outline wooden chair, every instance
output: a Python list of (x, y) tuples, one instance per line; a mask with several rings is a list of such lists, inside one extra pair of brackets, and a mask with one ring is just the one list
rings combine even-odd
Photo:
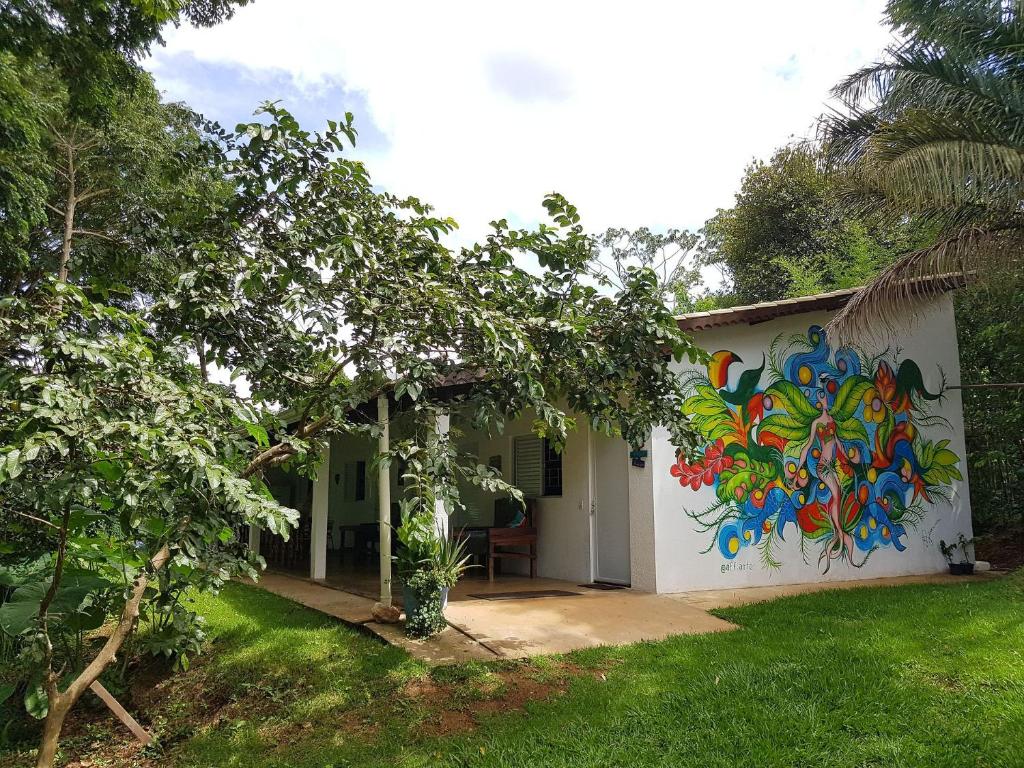
[[(526, 525), (516, 527), (501, 526), (488, 528), (488, 579), (494, 581), (495, 561), (499, 559), (529, 559), (530, 578), (536, 578), (536, 560), (537, 530), (533, 525), (533, 501), (528, 499), (526, 511)], [(495, 505), (495, 523), (508, 521), (510, 511), (514, 513), (514, 508), (510, 508), (510, 500), (496, 500)], [(521, 551), (512, 547), (524, 548), (528, 551)]]

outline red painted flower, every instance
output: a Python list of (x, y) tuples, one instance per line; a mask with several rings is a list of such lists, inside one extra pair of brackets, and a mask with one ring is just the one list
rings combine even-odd
[(890, 365), (884, 361), (880, 361), (875, 377), (875, 389), (880, 397), (894, 412), (899, 413), (907, 411), (913, 406), (908, 393), (897, 394), (898, 389), (896, 377)]
[(720, 439), (706, 446), (703, 459), (688, 465), (682, 456), (678, 457), (675, 465), (670, 470), (672, 476), (679, 478), (680, 485), (688, 485), (694, 490), (698, 490), (702, 484), (711, 486), (719, 474), (725, 469), (731, 468), (734, 462), (732, 457), (724, 454), (724, 442)]

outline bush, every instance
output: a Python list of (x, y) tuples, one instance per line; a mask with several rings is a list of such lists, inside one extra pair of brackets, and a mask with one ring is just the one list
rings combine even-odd
[(412, 611), (407, 611), (406, 632), (410, 637), (423, 638), (432, 636), (442, 631), (446, 625), (442, 604), (442, 589), (447, 586), (439, 573), (432, 570), (421, 570), (412, 574), (408, 579), (406, 585), (415, 598), (415, 606)]

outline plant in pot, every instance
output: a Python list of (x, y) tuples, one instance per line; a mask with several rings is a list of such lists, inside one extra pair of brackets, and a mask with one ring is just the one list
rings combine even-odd
[(397, 545), (395, 558), (397, 575), (402, 581), (407, 633), (414, 637), (428, 637), (441, 631), (446, 626), (443, 612), (446, 607), (448, 591), (466, 571), (469, 558), (465, 551), (466, 542), (454, 540), (442, 535), (434, 512), (416, 499), (407, 499), (401, 503), (401, 524), (396, 530)]
[[(940, 549), (948, 562), (950, 573), (954, 575), (969, 575), (974, 573), (975, 564), (970, 558), (969, 548), (973, 546), (974, 539), (967, 539), (961, 532), (957, 541), (947, 544), (944, 540), (940, 540)], [(960, 561), (954, 561), (958, 550), (962, 553)]]

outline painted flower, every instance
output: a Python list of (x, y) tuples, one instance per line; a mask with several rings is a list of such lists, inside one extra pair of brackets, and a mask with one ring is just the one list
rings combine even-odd
[(874, 387), (870, 387), (865, 392), (862, 398), (864, 405), (863, 419), (868, 422), (880, 423), (886, 418), (887, 406), (878, 390)]
[(720, 439), (706, 446), (703, 460), (688, 464), (681, 454), (677, 459), (677, 463), (670, 468), (671, 475), (678, 478), (681, 486), (689, 485), (693, 490), (698, 490), (702, 484), (710, 486), (714, 484), (717, 476), (724, 470), (733, 467), (734, 460), (731, 456), (724, 453), (724, 442)]
[(897, 413), (905, 412), (911, 408), (912, 404), (907, 393), (899, 394), (898, 389), (897, 378), (891, 366), (886, 361), (880, 361), (874, 380), (874, 384), (880, 398), (892, 410)]

